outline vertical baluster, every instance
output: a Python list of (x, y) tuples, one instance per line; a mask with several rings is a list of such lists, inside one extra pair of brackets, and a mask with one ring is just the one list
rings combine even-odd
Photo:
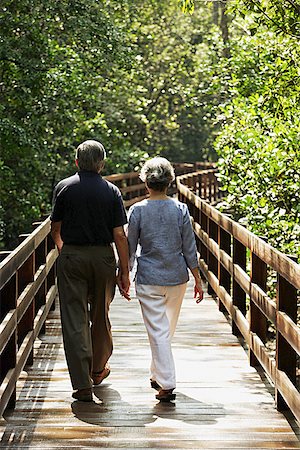
[[(220, 249), (225, 250), (226, 254), (231, 255), (231, 235), (222, 228), (223, 227), (218, 226), (218, 241)], [(230, 273), (226, 270), (220, 262), (218, 262), (218, 274), (219, 284), (224, 287), (229, 295), (231, 290), (231, 277)], [(222, 312), (226, 312), (226, 309), (222, 302), (219, 299), (219, 310)]]
[[(267, 319), (257, 306), (253, 302), (250, 294), (250, 332), (256, 333), (262, 342), (266, 342), (267, 328)], [(265, 291), (266, 290), (267, 270), (267, 266), (256, 254), (252, 252), (251, 255), (251, 283), (256, 284), (260, 287)], [(260, 364), (251, 349), (250, 352), (250, 366), (257, 366)]]
[[(35, 266), (35, 256), (34, 251), (19, 269), (18, 272), (18, 297), (28, 284), (34, 282)], [(18, 346), (20, 346), (24, 339), (27, 333), (33, 330), (34, 325), (35, 309), (35, 298), (33, 298), (30, 304), (18, 325)], [(33, 365), (33, 349), (32, 349), (27, 360), (28, 365)]]
[[(246, 294), (239, 284), (233, 276), (233, 291), (232, 295), (233, 299), (233, 305), (239, 308), (240, 311), (246, 316)], [(235, 264), (242, 268), (246, 272), (246, 247), (237, 240), (234, 237), (233, 242), (233, 264)], [(240, 330), (237, 326), (233, 320), (232, 325), (232, 333), (237, 336), (241, 336)]]
[(201, 199), (203, 196), (202, 189), (203, 191), (202, 182), (202, 173), (198, 173), (198, 192), (197, 194)]
[[(281, 334), (277, 330), (276, 335), (276, 368), (285, 372), (294, 385), (296, 385), (297, 354)], [(297, 323), (297, 289), (278, 273), (277, 279), (277, 311), (281, 311), (287, 314), (292, 319), (294, 323)], [(282, 396), (275, 385), (276, 406), (279, 411), (282, 411), (288, 409), (288, 407)]]
[[(49, 272), (47, 277), (46, 284), (46, 295), (52, 286), (56, 284), (57, 270), (57, 261), (56, 261)], [(55, 244), (50, 233), (46, 238), (46, 254), (50, 253), (51, 250), (55, 248)], [(53, 301), (53, 303), (51, 307), (51, 310), (55, 310), (55, 301)]]
[[(6, 375), (8, 371), (16, 366), (17, 344), (17, 328), (16, 328), (9, 340), (0, 357), (0, 382), (1, 384)], [(1, 321), (10, 310), (16, 309), (17, 289), (17, 274), (15, 274), (4, 286), (1, 291), (0, 316)], [(16, 389), (14, 389), (7, 406), (9, 408), (14, 408), (16, 400)]]
[[(206, 233), (208, 232), (208, 218), (205, 213), (201, 207), (200, 216), (200, 225), (202, 230)], [(208, 263), (208, 250), (206, 245), (201, 240), (200, 243), (200, 254), (201, 260), (202, 258), (207, 265)], [(202, 274), (202, 278), (205, 279), (203, 272)]]
[[(208, 270), (211, 271), (218, 279), (218, 262), (216, 257), (212, 254), (210, 250), (209, 249), (208, 258)], [(215, 241), (216, 242), (218, 242), (218, 227), (216, 223), (211, 219), (209, 219), (208, 222), (208, 229), (209, 237)], [(210, 284), (208, 286), (208, 294), (212, 295), (216, 295)]]
[[(35, 262), (36, 270), (38, 270), (40, 266), (45, 264), (46, 262), (46, 256), (47, 252), (46, 243), (46, 239), (41, 242), (41, 243), (37, 248), (35, 252)], [(47, 286), (47, 277), (46, 279), (42, 284), (40, 288), (35, 297), (36, 309), (37, 312), (46, 302)], [(45, 332), (45, 324), (43, 324), (42, 328), (41, 326), (40, 334), (44, 334)]]
[(212, 200), (212, 196), (213, 192), (212, 187), (213, 189), (212, 179), (212, 175), (209, 171), (208, 174), (208, 200), (211, 204)]
[(207, 200), (208, 196), (207, 181), (207, 173), (205, 170), (202, 175), (203, 190), (203, 194), (202, 196), (204, 200)]
[(220, 198), (219, 185), (218, 180), (216, 176), (216, 172), (213, 173), (214, 190), (214, 200), (216, 201)]

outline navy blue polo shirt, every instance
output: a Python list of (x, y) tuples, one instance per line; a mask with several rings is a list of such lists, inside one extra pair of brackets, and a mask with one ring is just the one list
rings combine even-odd
[(127, 218), (120, 191), (115, 185), (104, 179), (96, 172), (82, 170), (72, 176), (60, 181), (54, 189), (53, 200), (53, 208), (50, 219), (54, 222), (62, 221), (61, 230), (61, 236), (64, 244), (81, 245), (108, 245), (113, 242), (113, 229), (127, 223)]

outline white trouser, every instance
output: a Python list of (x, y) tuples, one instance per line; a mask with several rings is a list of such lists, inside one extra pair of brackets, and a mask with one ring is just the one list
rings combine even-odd
[(175, 331), (187, 283), (174, 286), (164, 286), (136, 284), (136, 294), (141, 306), (144, 321), (148, 335), (152, 356), (152, 360), (150, 370), (150, 378), (155, 381), (164, 389), (171, 389), (176, 387), (175, 367), (171, 347), (171, 340)]

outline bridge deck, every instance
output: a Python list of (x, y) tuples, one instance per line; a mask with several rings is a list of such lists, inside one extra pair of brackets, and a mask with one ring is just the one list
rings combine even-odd
[(129, 304), (117, 296), (111, 310), (115, 348), (111, 361), (112, 373), (102, 386), (94, 390), (100, 400), (91, 404), (72, 402), (71, 389), (63, 352), (58, 310), (52, 312), (47, 324), (47, 333), (36, 343), (34, 365), (24, 373), (18, 384), (16, 410), (6, 413), (0, 424), (0, 448), (27, 449), (47, 449), (51, 448), (82, 449), (98, 448), (159, 449), (163, 448), (178, 449), (265, 449), (300, 448), (299, 440), (284, 416), (275, 410), (274, 401), (268, 387), (253, 368), (248, 365), (247, 356), (237, 339), (231, 335), (231, 328), (213, 300), (207, 297), (199, 306), (192, 300), (192, 286), (189, 286), (174, 340), (174, 354), (176, 359), (178, 382), (176, 404), (158, 404), (154, 397), (154, 391), (150, 389), (148, 379), (149, 347), (136, 298)]

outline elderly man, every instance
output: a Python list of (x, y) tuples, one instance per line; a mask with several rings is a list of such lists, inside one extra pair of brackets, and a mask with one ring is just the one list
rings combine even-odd
[(76, 164), (79, 169), (78, 173), (59, 182), (54, 191), (54, 200), (51, 221), (52, 236), (60, 254), (58, 260), (57, 271), (64, 347), (73, 390), (73, 398), (83, 401), (93, 401), (92, 385), (99, 385), (110, 373), (108, 361), (112, 353), (113, 346), (109, 316), (109, 308), (115, 292), (116, 278), (116, 262), (112, 243), (115, 243), (119, 259), (119, 267), (118, 282), (122, 295), (129, 299), (128, 243), (124, 231), (124, 226), (127, 222), (126, 214), (119, 189), (101, 177), (100, 173), (104, 166), (105, 150), (100, 141), (88, 140), (79, 145), (76, 151)]

